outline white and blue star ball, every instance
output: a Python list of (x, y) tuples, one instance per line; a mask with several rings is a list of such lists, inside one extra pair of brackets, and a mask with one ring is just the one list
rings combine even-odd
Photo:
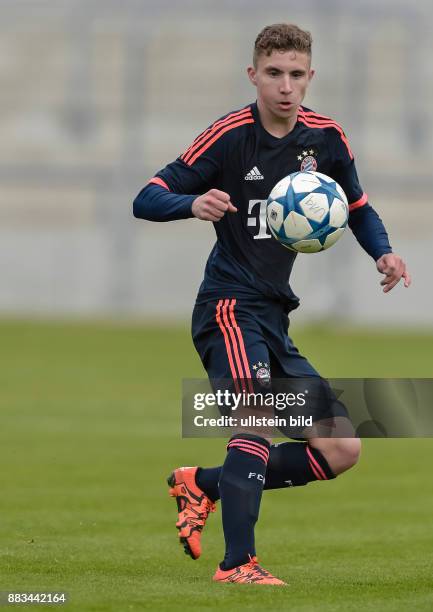
[(331, 178), (321, 173), (312, 171), (302, 171), (293, 173), (279, 181), (272, 190), (267, 201), (267, 220), (271, 233), (283, 246), (296, 252), (313, 253), (327, 249), (336, 243), (343, 233), (347, 225), (349, 213), (348, 203), (345, 193), (339, 184)]

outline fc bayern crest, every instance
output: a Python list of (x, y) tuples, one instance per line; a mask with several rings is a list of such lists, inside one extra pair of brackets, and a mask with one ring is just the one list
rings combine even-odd
[(298, 157), (298, 161), (301, 161), (300, 167), (300, 171), (316, 171), (318, 166), (317, 161), (314, 157), (316, 153), (312, 148), (308, 150), (304, 150)]
[(265, 387), (270, 386), (270, 371), (268, 363), (259, 362), (252, 366), (256, 374), (256, 378), (261, 385)]

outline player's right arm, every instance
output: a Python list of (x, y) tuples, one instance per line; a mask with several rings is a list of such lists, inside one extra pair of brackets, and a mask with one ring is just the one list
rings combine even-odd
[(136, 197), (133, 206), (134, 217), (155, 221), (168, 221), (193, 217), (203, 220), (217, 222), (223, 218), (225, 214), (237, 212), (236, 208), (230, 200), (230, 194), (214, 188), (222, 169), (231, 128), (239, 125), (239, 116), (245, 116), (242, 122), (252, 122), (249, 111), (238, 111), (233, 118), (228, 117), (217, 121), (199, 135), (182, 155), (155, 175)]
[(236, 207), (231, 203), (229, 194), (217, 189), (212, 189), (199, 196), (195, 196), (172, 193), (166, 188), (151, 182), (143, 188), (135, 199), (133, 205), (133, 213), (135, 217), (153, 221), (169, 221), (195, 217), (202, 220), (217, 222), (228, 212), (237, 212)]

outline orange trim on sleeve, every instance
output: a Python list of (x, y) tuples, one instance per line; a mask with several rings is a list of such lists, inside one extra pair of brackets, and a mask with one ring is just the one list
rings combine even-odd
[(364, 192), (361, 198), (351, 204), (349, 204), (349, 212), (351, 212), (363, 206), (367, 203), (368, 199), (368, 195)]
[(170, 190), (168, 186), (163, 179), (162, 179), (158, 177), (153, 177), (150, 181), (149, 179), (149, 184), (156, 184), (170, 191)]

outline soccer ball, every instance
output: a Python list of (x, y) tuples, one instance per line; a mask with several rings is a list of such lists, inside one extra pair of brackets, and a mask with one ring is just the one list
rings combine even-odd
[(279, 181), (272, 190), (267, 201), (267, 220), (271, 233), (282, 245), (291, 250), (304, 253), (314, 253), (327, 249), (336, 243), (343, 233), (347, 225), (349, 213), (348, 202), (342, 187), (331, 178), (321, 173), (312, 171), (305, 171), (293, 173)]

